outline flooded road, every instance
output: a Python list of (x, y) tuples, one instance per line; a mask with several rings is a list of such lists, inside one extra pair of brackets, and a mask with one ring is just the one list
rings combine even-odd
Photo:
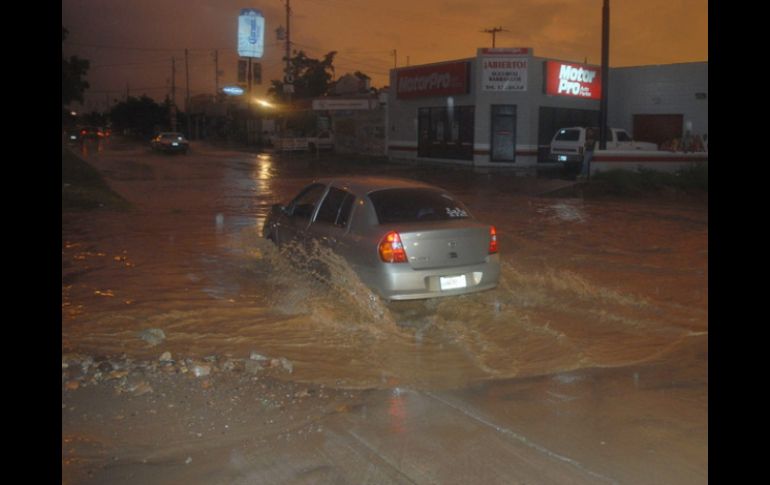
[[(196, 355), (222, 354), (247, 355), (252, 349), (285, 356), (296, 363), (293, 379), (374, 388), (394, 380), (409, 386), (456, 386), (487, 378), (526, 377), (593, 367), (612, 367), (653, 360), (707, 331), (707, 211), (698, 207), (679, 207), (649, 202), (589, 201), (526, 196), (528, 179), (439, 168), (419, 169), (397, 166), (337, 164), (306, 157), (279, 159), (275, 156), (198, 150), (191, 156), (158, 156), (141, 148), (100, 154), (91, 160), (106, 174), (111, 185), (138, 207), (130, 214), (99, 213), (64, 216), (63, 280), (65, 308), (64, 349), (145, 354), (137, 333), (147, 328), (163, 328), (172, 352)], [(291, 267), (259, 233), (272, 203), (285, 202), (314, 177), (334, 173), (380, 173), (384, 172), (435, 182), (460, 196), (480, 220), (496, 225), (500, 234), (503, 273), (500, 288), (479, 295), (415, 302), (374, 302), (343, 261), (334, 261), (333, 286), (322, 285)]]
[[(544, 196), (558, 182), (503, 174), (478, 174), (456, 168), (349, 162), (326, 157), (261, 155), (194, 144), (188, 156), (162, 156), (140, 146), (115, 144), (86, 158), (103, 173), (112, 188), (136, 206), (127, 213), (100, 211), (62, 214), (62, 351), (157, 360), (161, 352), (198, 358), (214, 355), (247, 359), (251, 352), (287, 358), (293, 368), (283, 379), (342, 390), (365, 390), (376, 396), (361, 419), (382, 414), (391, 425), (401, 415), (403, 428), (392, 433), (361, 429), (357, 436), (381, 454), (398, 445), (398, 435), (436, 433), (430, 426), (462, 417), (493, 434), (501, 452), (488, 458), (505, 462), (506, 450), (522, 446), (558, 466), (539, 483), (565, 483), (557, 467), (573, 470), (569, 483), (704, 483), (707, 479), (708, 210), (704, 204), (667, 200), (594, 200)], [(373, 296), (338, 257), (326, 253), (318, 255), (333, 267), (331, 283), (325, 284), (298, 270), (259, 234), (272, 203), (285, 202), (316, 176), (361, 173), (411, 177), (444, 187), (459, 196), (479, 219), (497, 226), (502, 266), (501, 283), (495, 290), (456, 298), (386, 303)], [(440, 474), (421, 475), (419, 463), (406, 466), (407, 481), (422, 483), (472, 483)], [(162, 329), (166, 339), (155, 347), (139, 336), (148, 329)], [(352, 416), (328, 423), (330, 429), (362, 425)], [(662, 480), (646, 481), (647, 463), (658, 463)], [(421, 413), (436, 406), (444, 410), (428, 418)], [(475, 447), (473, 456), (491, 449)], [(501, 479), (484, 483), (520, 483)]]

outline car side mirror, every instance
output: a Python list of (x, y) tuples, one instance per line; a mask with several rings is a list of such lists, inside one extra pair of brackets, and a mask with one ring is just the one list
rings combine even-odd
[(288, 211), (286, 207), (281, 204), (273, 204), (272, 207), (272, 211), (278, 213), (276, 212), (281, 212), (288, 215)]

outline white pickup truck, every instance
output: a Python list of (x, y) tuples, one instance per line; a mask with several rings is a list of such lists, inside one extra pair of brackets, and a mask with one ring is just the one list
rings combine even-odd
[[(599, 129), (594, 127), (569, 127), (558, 130), (550, 144), (550, 160), (554, 162), (569, 163), (583, 163), (586, 151), (590, 149), (597, 149), (599, 142)], [(634, 141), (625, 130), (617, 128), (609, 128), (607, 133), (606, 148), (610, 150), (658, 150), (658, 146), (654, 143)]]

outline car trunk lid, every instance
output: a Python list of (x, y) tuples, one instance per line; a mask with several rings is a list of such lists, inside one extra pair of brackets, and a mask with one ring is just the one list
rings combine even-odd
[(457, 221), (436, 222), (428, 226), (421, 224), (419, 228), (411, 229), (407, 227), (401, 227), (398, 231), (409, 263), (413, 269), (426, 269), (446, 267), (456, 267), (482, 263), (489, 254), (490, 232), (490, 225), (465, 220), (461, 222)]

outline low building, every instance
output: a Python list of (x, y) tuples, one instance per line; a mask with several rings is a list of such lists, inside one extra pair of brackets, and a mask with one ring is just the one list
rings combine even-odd
[(328, 127), (333, 134), (335, 152), (343, 154), (382, 156), (386, 156), (385, 126), (387, 99), (387, 93), (378, 93), (371, 88), (368, 77), (346, 74), (336, 81), (329, 97), (317, 98), (312, 101), (312, 108), (321, 120), (328, 120)]
[[(390, 75), (390, 90), (386, 123), (387, 150), (389, 158), (445, 162), (481, 167), (535, 167), (549, 165), (548, 148), (553, 135), (561, 128), (571, 126), (598, 126), (601, 94), (601, 70), (599, 66), (535, 57), (532, 48), (479, 48), (475, 57), (444, 62), (393, 69)], [(609, 99), (608, 122), (633, 134), (636, 128), (645, 136), (658, 143), (666, 137), (683, 137), (685, 132), (706, 134), (708, 129), (707, 95), (707, 62), (678, 65), (611, 69), (609, 75)], [(659, 125), (664, 116), (671, 120), (671, 128), (654, 133), (647, 127)]]
[(708, 62), (695, 62), (663, 65), (616, 68), (610, 70), (608, 123), (627, 128), (636, 138), (657, 143), (663, 147), (689, 136), (698, 136), (703, 137), (708, 134)]

